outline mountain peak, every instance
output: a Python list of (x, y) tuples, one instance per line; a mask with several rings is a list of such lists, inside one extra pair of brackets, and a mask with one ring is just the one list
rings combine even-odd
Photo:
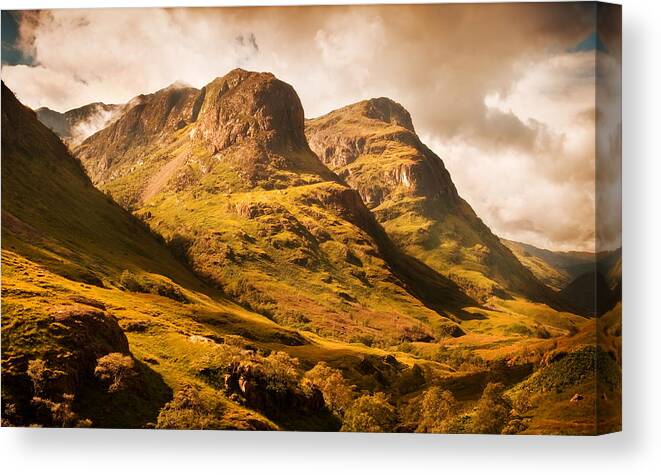
[(275, 148), (307, 148), (304, 130), (304, 118), (303, 109), (298, 95), (290, 85), (277, 79), (272, 73), (251, 72), (240, 69), (234, 69), (225, 76), (217, 78), (202, 89), (201, 96), (201, 107), (198, 118), (198, 132), (218, 151), (234, 144), (257, 139), (268, 147)]
[(370, 118), (384, 122), (401, 126), (413, 132), (415, 132), (411, 117), (408, 111), (402, 105), (387, 97), (379, 97), (370, 99), (360, 104), (364, 104), (364, 115)]

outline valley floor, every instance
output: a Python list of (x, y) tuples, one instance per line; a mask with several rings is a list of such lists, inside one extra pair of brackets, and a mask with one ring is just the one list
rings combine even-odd
[[(6, 248), (2, 250), (3, 406), (3, 423), (56, 425), (89, 424), (95, 427), (134, 427), (327, 430), (362, 430), (474, 432), (481, 404), (504, 404), (508, 413), (483, 430), (530, 434), (590, 434), (619, 429), (620, 370), (619, 361), (619, 306), (599, 321), (556, 312), (544, 306), (520, 300), (494, 300), (484, 307), (467, 309), (472, 318), (461, 323), (467, 335), (435, 343), (407, 342), (381, 348), (323, 338), (311, 332), (282, 327), (267, 318), (236, 305), (219, 294), (210, 296), (182, 288), (182, 302), (160, 295), (87, 284), (66, 279)], [(69, 333), (80, 332), (80, 321), (97, 318), (99, 313), (116, 323), (127, 338), (133, 369), (115, 392), (99, 376), (99, 360), (113, 347), (106, 341), (85, 341)], [(452, 413), (436, 415), (447, 423), (433, 428), (422, 424), (425, 411), (440, 411), (441, 402), (426, 408), (424, 401), (431, 398), (434, 388), (450, 392)], [(392, 411), (391, 421), (351, 426), (346, 421), (361, 399), (365, 415), (380, 410)], [(338, 387), (325, 391), (313, 375), (321, 367), (339, 371), (338, 386), (349, 388), (343, 401), (337, 394)], [(255, 389), (266, 379), (261, 397), (252, 395), (246, 374), (242, 386), (231, 387), (232, 371), (246, 367), (261, 368), (250, 373)], [(63, 404), (67, 391), (76, 394), (68, 418), (58, 414), (52, 405)], [(316, 407), (308, 387), (321, 387), (325, 402)], [(604, 378), (595, 380), (595, 361), (607, 361)], [(35, 361), (45, 361), (48, 368), (40, 375), (29, 371)], [(593, 349), (597, 330), (605, 337), (604, 351)], [(94, 340), (107, 338), (91, 327), (81, 332)], [(89, 347), (99, 346), (98, 354), (87, 354), (75, 345), (82, 342)], [(484, 395), (486, 387), (500, 382), (497, 396)], [(384, 410), (374, 400), (381, 392), (385, 395)], [(597, 409), (602, 421), (598, 428), (594, 422)], [(283, 356), (275, 366), (275, 354)]]

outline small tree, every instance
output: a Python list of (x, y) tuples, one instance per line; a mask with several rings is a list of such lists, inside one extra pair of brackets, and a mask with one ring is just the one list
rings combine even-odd
[(397, 418), (395, 409), (388, 401), (386, 397), (383, 393), (377, 393), (374, 395), (365, 395), (358, 398), (346, 412), (341, 430), (347, 432), (389, 432), (393, 430), (397, 422)]
[(130, 380), (138, 376), (133, 359), (129, 356), (118, 353), (110, 353), (98, 359), (94, 374), (98, 378), (103, 382), (108, 384), (108, 392), (113, 393), (119, 391), (125, 388)]
[(432, 387), (423, 393), (420, 403), (420, 418), (416, 432), (444, 433), (449, 431), (449, 420), (456, 415), (457, 409), (457, 403), (453, 395), (450, 391), (444, 390), (438, 387)]
[(338, 415), (343, 415), (350, 405), (353, 399), (353, 387), (349, 385), (339, 370), (330, 367), (324, 362), (320, 362), (312, 369), (305, 374), (305, 379), (318, 388), (322, 393), (326, 406)]
[(510, 403), (503, 397), (504, 387), (502, 383), (489, 383), (485, 388), (481, 397), (475, 409), (472, 419), (472, 432), (477, 433), (500, 434), (509, 421), (511, 409)]

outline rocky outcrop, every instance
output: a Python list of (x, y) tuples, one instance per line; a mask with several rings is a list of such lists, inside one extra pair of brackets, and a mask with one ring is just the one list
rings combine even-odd
[(229, 395), (234, 395), (247, 406), (258, 410), (266, 414), (275, 415), (294, 411), (300, 415), (319, 415), (323, 413), (330, 415), (326, 407), (322, 393), (315, 386), (305, 393), (298, 387), (281, 385), (270, 382), (268, 376), (264, 374), (260, 366), (249, 362), (240, 362), (231, 365), (224, 377), (225, 392)]
[(303, 109), (297, 94), (291, 86), (277, 79), (271, 73), (258, 73), (235, 69), (226, 75), (216, 79), (202, 89), (203, 99), (197, 120), (197, 133), (218, 151), (233, 145), (249, 141), (258, 141), (266, 147), (280, 150), (307, 149), (307, 143), (305, 138)]
[(363, 110), (363, 114), (367, 117), (383, 122), (388, 123), (402, 127), (414, 133), (415, 132), (410, 114), (402, 105), (386, 97), (371, 99), (362, 103)]
[[(163, 149), (173, 141), (172, 133), (192, 124), (186, 139), (208, 148), (209, 152), (227, 163), (252, 186), (262, 183), (265, 188), (275, 187), (272, 177), (279, 170), (306, 172), (324, 179), (337, 179), (317, 158), (310, 149), (305, 138), (303, 109), (297, 94), (291, 86), (277, 79), (271, 73), (257, 73), (236, 69), (224, 76), (215, 79), (200, 90), (180, 84), (174, 84), (153, 94), (137, 96), (126, 105), (122, 114), (114, 123), (87, 139), (75, 149), (75, 154), (81, 160), (94, 183), (101, 184), (128, 174), (144, 164), (145, 155), (156, 149), (156, 143)], [(179, 156), (181, 162), (173, 172), (184, 168), (191, 153)]]

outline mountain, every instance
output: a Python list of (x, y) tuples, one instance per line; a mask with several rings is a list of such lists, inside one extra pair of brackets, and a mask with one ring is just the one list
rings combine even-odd
[(144, 97), (116, 121), (84, 141), (74, 152), (94, 182), (125, 207), (132, 210), (185, 256), (195, 271), (234, 297), (277, 322), (351, 341), (429, 340), (463, 333), (456, 321), (461, 308), (472, 303), (454, 283), (397, 249), (366, 207), (358, 193), (343, 183), (309, 148), (304, 131), (304, 116), (300, 100), (292, 87), (269, 74), (235, 70), (201, 88), (170, 87)]
[(622, 252), (621, 248), (608, 251), (602, 251), (597, 253), (572, 251), (568, 252), (552, 251), (540, 248), (524, 243), (502, 239), (502, 241), (519, 259), (525, 265), (541, 280), (555, 288), (561, 288), (580, 275), (593, 270), (596, 265), (608, 281), (609, 287), (614, 288), (621, 279), (621, 258)]
[(40, 108), (35, 111), (39, 121), (45, 125), (60, 137), (64, 142), (73, 146), (77, 145), (90, 135), (103, 128), (108, 124), (124, 109), (125, 105), (107, 104), (100, 102), (95, 102), (61, 113), (45, 107)]
[(596, 295), (600, 295), (598, 308), (603, 309), (596, 313), (601, 314), (613, 307), (615, 301), (621, 301), (622, 263), (622, 248), (597, 253), (583, 252), (559, 252), (541, 249), (531, 245), (502, 239), (503, 243), (516, 255), (518, 259), (532, 271), (538, 279), (557, 290), (566, 298), (570, 298), (576, 302), (581, 311), (585, 312), (586, 307), (591, 305), (592, 309), (589, 313), (594, 313), (594, 304)]
[(306, 121), (306, 133), (311, 147), (326, 165), (351, 187), (357, 190), (368, 207), (395, 242), (406, 251), (453, 280), (474, 298), (485, 301), (494, 295), (501, 296), (516, 294), (533, 301), (544, 302), (562, 309), (563, 305), (558, 296), (538, 280), (490, 230), (475, 213), (468, 203), (459, 195), (441, 159), (422, 143), (416, 133), (409, 113), (399, 104), (387, 98), (378, 98), (364, 101), (339, 109), (321, 117)]
[(569, 283), (566, 287), (561, 290), (561, 295), (573, 303), (580, 311), (584, 315), (600, 316), (613, 308), (621, 298), (614, 289), (611, 289), (606, 279), (602, 273), (596, 270), (581, 274)]
[(557, 290), (561, 290), (572, 280), (589, 269), (589, 267), (594, 265), (595, 259), (594, 253), (584, 252), (557, 252), (544, 249), (538, 248), (529, 244), (503, 239), (500, 240), (508, 247), (522, 263), (532, 271), (538, 279)]
[[(311, 343), (296, 332), (285, 329), (229, 300), (192, 273), (146, 226), (94, 187), (78, 161), (71, 156), (66, 146), (2, 83), (2, 425), (88, 426), (101, 427), (143, 427), (156, 424), (160, 410), (182, 390), (194, 383), (197, 406), (217, 409), (200, 419), (187, 419), (187, 428), (272, 429), (279, 426), (255, 410), (237, 404), (200, 373), (210, 353), (219, 354), (224, 340), (238, 342), (235, 351), (248, 344), (239, 334), (247, 335), (253, 349), (277, 345), (280, 349), (295, 345), (315, 354), (324, 342)], [(323, 407), (311, 423), (304, 410), (309, 401), (296, 392), (298, 409), (283, 412), (294, 421), (285, 427), (300, 428), (308, 422), (318, 429), (337, 427)]]

